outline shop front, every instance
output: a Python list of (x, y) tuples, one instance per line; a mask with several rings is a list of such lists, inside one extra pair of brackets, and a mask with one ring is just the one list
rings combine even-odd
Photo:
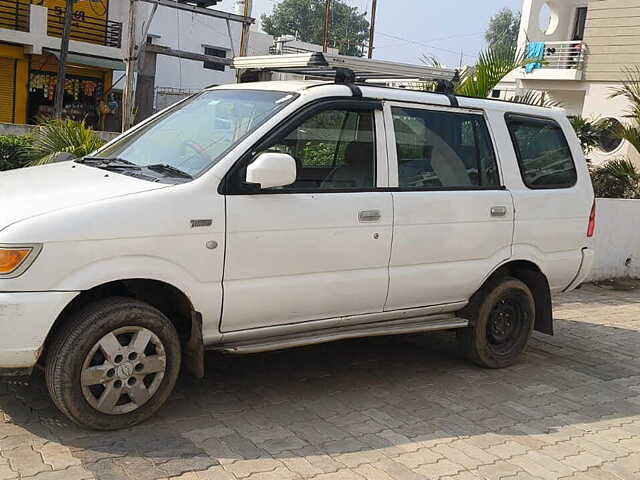
[[(63, 104), (63, 117), (79, 121), (83, 120), (91, 127), (98, 130), (104, 130), (106, 126), (114, 124), (110, 117), (117, 116), (118, 102), (114, 100), (110, 92), (112, 83), (112, 70), (107, 68), (107, 62), (118, 63), (111, 60), (71, 54), (67, 65)], [(32, 56), (29, 77), (28, 112), (28, 123), (37, 123), (43, 119), (54, 115), (55, 94), (58, 68), (57, 51), (40, 56)], [(106, 66), (96, 66), (101, 63)]]
[(23, 48), (11, 45), (0, 44), (0, 123), (19, 123), (24, 124), (26, 121), (26, 107), (27, 85), (28, 60), (24, 54)]

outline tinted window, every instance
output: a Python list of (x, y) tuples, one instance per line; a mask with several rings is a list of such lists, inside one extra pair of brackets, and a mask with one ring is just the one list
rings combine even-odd
[(399, 187), (408, 188), (450, 188), (497, 187), (500, 183), (496, 161), (491, 141), (484, 119), (481, 115), (417, 109), (393, 108), (393, 114), (398, 160)]
[(554, 188), (568, 188), (576, 184), (577, 175), (568, 143), (561, 128), (555, 121), (548, 119), (542, 119), (516, 115), (507, 115), (507, 122), (517, 155), (522, 176), (525, 184), (531, 189)]
[(373, 111), (355, 111), (339, 109), (331, 109), (322, 111), (312, 116), (273, 142), (262, 151), (276, 151), (290, 154), (296, 161), (298, 172), (296, 182), (278, 190), (319, 191), (353, 189), (370, 189), (375, 187), (375, 141)]

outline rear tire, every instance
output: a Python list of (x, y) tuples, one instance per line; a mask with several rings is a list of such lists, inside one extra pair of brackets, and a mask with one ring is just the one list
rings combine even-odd
[(461, 350), (466, 358), (481, 366), (495, 369), (508, 367), (516, 362), (525, 349), (532, 334), (535, 318), (535, 304), (533, 295), (527, 285), (518, 279), (508, 277), (504, 277), (482, 288), (484, 293), (474, 311), (471, 326), (457, 331), (457, 336)]
[(113, 430), (125, 428), (138, 424), (153, 415), (166, 401), (174, 387), (180, 368), (181, 348), (177, 332), (168, 318), (156, 309), (145, 303), (130, 298), (110, 298), (91, 304), (72, 315), (55, 337), (48, 350), (45, 371), (46, 383), (52, 399), (60, 411), (78, 425), (95, 430)]

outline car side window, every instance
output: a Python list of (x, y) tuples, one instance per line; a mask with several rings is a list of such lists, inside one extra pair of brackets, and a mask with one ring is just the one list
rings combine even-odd
[(506, 119), (516, 153), (523, 180), (526, 186), (531, 189), (569, 188), (575, 185), (577, 181), (577, 173), (568, 142), (560, 126), (553, 120), (512, 114), (508, 114)]
[(306, 119), (294, 128), (273, 141), (260, 151), (275, 151), (289, 154), (295, 159), (297, 168), (297, 178), (293, 184), (272, 190), (297, 192), (312, 191), (322, 192), (355, 189), (371, 189), (376, 187), (376, 155), (373, 111), (363, 111), (344, 109), (328, 109), (317, 113)]
[(406, 189), (421, 189), (499, 187), (500, 181), (496, 159), (489, 133), (483, 116), (478, 114), (420, 109), (392, 108), (398, 160), (399, 187)]

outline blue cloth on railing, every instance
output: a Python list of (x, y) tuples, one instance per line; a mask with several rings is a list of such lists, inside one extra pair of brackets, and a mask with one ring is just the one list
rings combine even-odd
[[(545, 42), (531, 42), (528, 44), (527, 59), (535, 58), (533, 59), (542, 59), (544, 55), (545, 49)], [(528, 63), (525, 67), (526, 73), (530, 73), (534, 70), (542, 67), (542, 63), (537, 63)]]

